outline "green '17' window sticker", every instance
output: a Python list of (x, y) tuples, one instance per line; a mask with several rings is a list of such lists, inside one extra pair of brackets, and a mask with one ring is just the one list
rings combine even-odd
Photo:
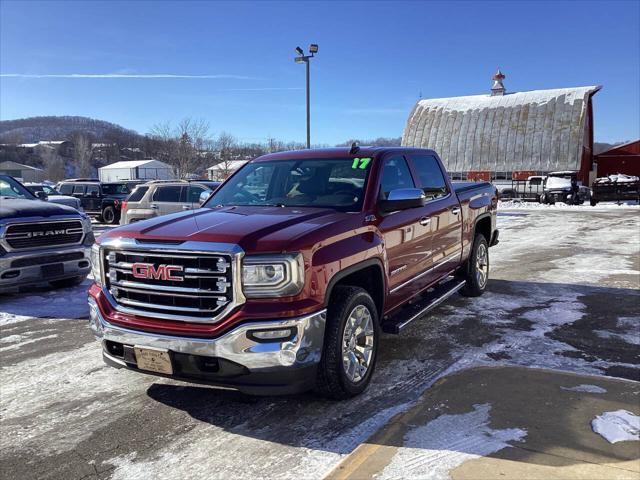
[(358, 168), (362, 169), (366, 169), (371, 160), (371, 158), (354, 158), (351, 169), (358, 169)]

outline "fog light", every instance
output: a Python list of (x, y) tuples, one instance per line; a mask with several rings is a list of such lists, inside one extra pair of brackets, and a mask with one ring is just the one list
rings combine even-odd
[(90, 297), (89, 300), (89, 308), (90, 312), (89, 319), (89, 324), (92, 331), (96, 337), (101, 338), (103, 334), (102, 329), (102, 324), (100, 320), (100, 316), (97, 304), (94, 299)]
[(253, 330), (248, 332), (248, 337), (253, 340), (259, 342), (265, 342), (284, 341), (292, 339), (295, 335), (294, 329), (290, 328), (282, 328), (280, 329), (258, 330)]

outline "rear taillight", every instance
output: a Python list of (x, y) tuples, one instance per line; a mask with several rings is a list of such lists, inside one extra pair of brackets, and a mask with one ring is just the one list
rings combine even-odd
[(124, 210), (127, 208), (127, 201), (122, 201), (121, 205), (121, 209)]

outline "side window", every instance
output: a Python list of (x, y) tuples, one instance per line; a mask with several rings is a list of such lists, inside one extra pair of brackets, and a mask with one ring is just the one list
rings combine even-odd
[(60, 193), (64, 195), (68, 195), (72, 194), (73, 190), (73, 185), (71, 184), (62, 184), (59, 189)]
[(139, 202), (143, 198), (149, 187), (136, 187), (130, 195), (127, 200), (129, 202)]
[(96, 192), (99, 196), (100, 190), (100, 189), (98, 185), (87, 185), (86, 195), (88, 196), (92, 195), (93, 192)]
[(156, 190), (153, 195), (153, 201), (166, 202), (176, 202), (176, 203), (180, 201), (181, 186), (159, 186)]
[(385, 160), (382, 172), (382, 178), (380, 192), (380, 198), (384, 200), (388, 198), (389, 192), (396, 189), (407, 188), (416, 188), (408, 166), (406, 160), (401, 156), (396, 156)]
[(412, 160), (420, 181), (421, 187), (423, 189), (428, 200), (439, 198), (447, 194), (447, 185), (443, 174), (435, 157), (431, 155), (414, 155)]
[(85, 185), (74, 185), (73, 190), (73, 194), (83, 194), (85, 190)]
[(201, 187), (197, 186), (189, 186), (188, 193), (186, 201), (189, 203), (199, 203), (200, 196), (203, 191), (205, 191), (205, 189)]

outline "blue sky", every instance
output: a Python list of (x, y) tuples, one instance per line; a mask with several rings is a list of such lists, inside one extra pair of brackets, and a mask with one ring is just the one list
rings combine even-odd
[[(242, 2), (168, 1), (108, 2), (0, 1), (0, 118), (4, 120), (39, 115), (81, 115), (111, 121), (146, 134), (157, 122), (177, 121), (186, 116), (208, 119), (213, 132), (228, 131), (243, 141), (261, 141), (268, 137), (304, 142), (305, 134), (304, 66), (293, 63), (294, 47), (318, 43), (321, 51), (312, 62), (312, 143), (332, 144), (352, 138), (400, 136), (409, 113), (419, 95), (429, 98), (487, 93), (491, 85), (490, 78), (498, 65), (507, 76), (505, 84), (509, 91), (515, 91), (601, 84), (605, 87), (594, 98), (596, 140), (612, 142), (640, 137), (640, 2), (396, 2)], [(157, 78), (157, 74), (207, 76), (196, 78)], [(58, 75), (62, 77), (31, 77), (27, 75)], [(85, 74), (79, 78), (63, 77), (68, 74)], [(97, 74), (121, 75), (95, 78)]]

